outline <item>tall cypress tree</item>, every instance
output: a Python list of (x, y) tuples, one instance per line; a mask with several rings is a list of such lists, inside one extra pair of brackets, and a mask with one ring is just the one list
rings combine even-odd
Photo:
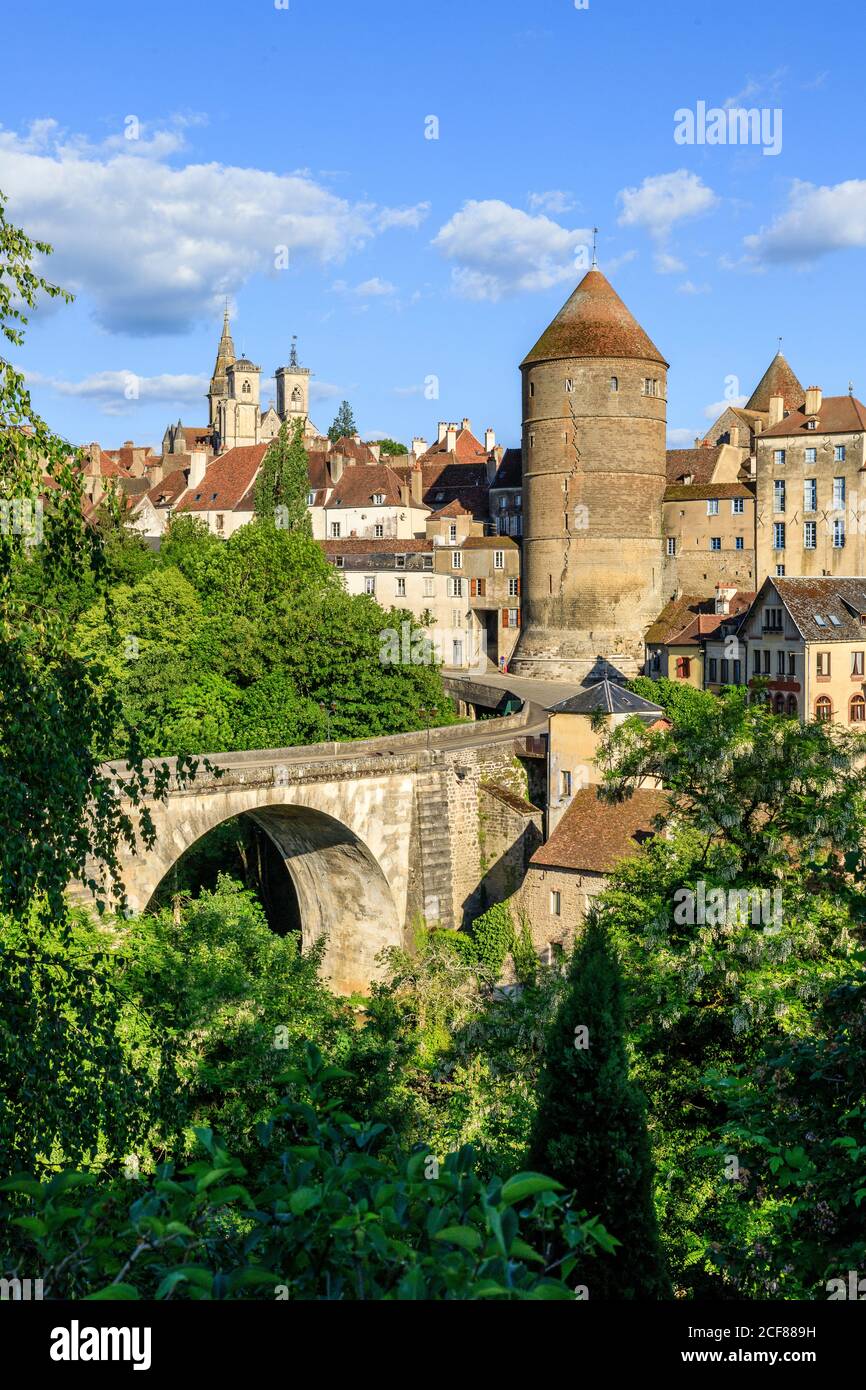
[(254, 505), (257, 516), (274, 520), (281, 528), (291, 530), (310, 529), (308, 501), (310, 487), (308, 456), (303, 442), (304, 420), (298, 417), (291, 426), (288, 421), (283, 421), (278, 434), (271, 443), (264, 457), (254, 490)]
[(621, 1242), (614, 1254), (601, 1253), (587, 1266), (584, 1278), (591, 1299), (663, 1299), (673, 1296), (659, 1239), (653, 1203), (653, 1169), (642, 1094), (629, 1077), (624, 1037), (624, 1003), (621, 970), (603, 922), (593, 913), (571, 961), (568, 994), (551, 1028), (527, 1166), (557, 1178), (567, 1188), (575, 1188), (580, 1207), (599, 1216), (608, 1231)]

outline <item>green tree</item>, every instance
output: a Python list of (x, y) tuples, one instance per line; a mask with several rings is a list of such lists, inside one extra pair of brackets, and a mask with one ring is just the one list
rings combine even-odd
[(383, 457), (405, 456), (408, 452), (406, 446), (388, 437), (377, 440)]
[(564, 1186), (575, 1189), (580, 1205), (597, 1212), (613, 1236), (621, 1243), (614, 1254), (602, 1256), (585, 1273), (591, 1299), (658, 1299), (672, 1296), (661, 1248), (653, 1202), (653, 1167), (646, 1127), (644, 1098), (630, 1077), (624, 1037), (625, 1020), (621, 971), (605, 925), (592, 914), (571, 961), (568, 993), (553, 1025), (539, 1085), (538, 1110), (529, 1149), (529, 1163), (553, 1174)]
[(328, 431), (328, 437), (333, 444), (342, 438), (351, 438), (358, 432), (352, 409), (348, 401), (344, 400), (341, 404), (333, 422)]
[(304, 444), (304, 419), (298, 418), (291, 424), (283, 420), (278, 434), (268, 447), (254, 487), (254, 504), (256, 515), (274, 522), (278, 527), (291, 531), (302, 529), (311, 534), (311, 526), (308, 506), (309, 488), (309, 460)]

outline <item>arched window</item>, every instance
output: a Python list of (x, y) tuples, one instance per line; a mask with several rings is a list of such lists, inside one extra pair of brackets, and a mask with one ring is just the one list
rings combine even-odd
[(861, 694), (856, 694), (851, 697), (849, 709), (849, 722), (854, 723), (866, 722), (866, 698)]
[(785, 697), (781, 692), (777, 692), (774, 699), (774, 711), (775, 715), (780, 716), (784, 715), (785, 711)]
[(787, 700), (787, 715), (791, 718), (798, 718), (798, 704), (797, 697), (793, 694), (789, 694)]
[(245, 382), (242, 389), (244, 394), (248, 394), (251, 392), (251, 388), (249, 382)]
[(611, 393), (618, 392), (619, 384), (618, 377), (614, 375), (610, 379), (610, 389)]
[(302, 402), (302, 393), (300, 387), (296, 386), (292, 392), (291, 401), (293, 406), (300, 406)]
[(821, 696), (816, 700), (815, 711), (815, 716), (817, 721), (822, 722), (830, 721), (832, 717), (832, 706), (830, 698), (826, 696)]

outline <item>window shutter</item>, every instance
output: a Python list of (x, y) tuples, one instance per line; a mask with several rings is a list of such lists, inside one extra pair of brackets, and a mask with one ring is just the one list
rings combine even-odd
[(502, 610), (502, 624), (503, 628), (508, 628), (509, 624), (509, 620), (508, 609), (506, 608)]

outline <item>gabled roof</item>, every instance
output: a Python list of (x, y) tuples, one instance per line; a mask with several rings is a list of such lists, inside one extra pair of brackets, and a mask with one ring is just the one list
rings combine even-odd
[(746, 410), (768, 413), (770, 397), (776, 394), (782, 394), (786, 409), (793, 409), (803, 403), (805, 391), (780, 350), (775, 356), (746, 404)]
[(665, 715), (663, 709), (617, 683), (605, 678), (563, 701), (549, 708), (548, 712), (552, 714), (591, 714), (597, 711), (614, 714), (637, 715), (654, 720)]
[(665, 817), (669, 808), (669, 798), (663, 791), (637, 789), (628, 800), (613, 804), (600, 799), (593, 785), (578, 790), (552, 835), (531, 857), (531, 866), (608, 874), (623, 859), (632, 857), (639, 852), (641, 844), (656, 833), (654, 823), (657, 817)]
[(491, 489), (522, 487), (522, 450), (518, 448), (510, 448), (505, 450), (494, 479), (490, 485)]
[(470, 511), (462, 505), (458, 499), (456, 499), (435, 511), (431, 519), (472, 515)]
[(447, 434), (442, 440), (432, 444), (419, 460), (422, 464), (432, 462), (440, 455), (452, 455), (455, 462), (463, 464), (485, 462), (489, 453), (469, 428), (458, 427), (456, 431), (455, 446), (453, 452), (448, 449)]
[(722, 625), (730, 623), (739, 614), (744, 614), (751, 605), (754, 596), (752, 592), (737, 591), (731, 600), (728, 613), (716, 613), (715, 608), (715, 598), (704, 598), (685, 595), (670, 601), (645, 634), (645, 643), (653, 645), (699, 645), (703, 639), (714, 634)]
[(348, 458), (354, 459), (358, 462), (372, 464), (376, 462), (375, 456), (367, 445), (348, 436), (343, 436), (331, 445), (331, 453), (341, 454)]
[(590, 269), (523, 361), (523, 366), (539, 361), (575, 357), (612, 358), (632, 358), (667, 365), (665, 359), (619, 297), (605, 276), (598, 269)]
[(669, 484), (681, 483), (687, 477), (691, 477), (694, 483), (710, 483), (717, 464), (722, 453), (723, 446), (703, 446), (687, 449), (668, 450), (666, 454), (666, 475)]
[(190, 488), (178, 504), (178, 509), (186, 511), (237, 510), (260, 466), (268, 447), (266, 443), (256, 445), (240, 446), (230, 450), (216, 459), (208, 466), (200, 483), (194, 488)]
[(866, 577), (836, 577), (772, 577), (767, 579), (755, 602), (755, 608), (772, 584), (802, 637), (809, 642), (864, 641), (866, 631), (860, 621), (860, 615), (866, 615)]
[(186, 490), (188, 471), (187, 466), (175, 469), (164, 477), (162, 481), (153, 486), (146, 495), (154, 506), (173, 506)]
[(859, 432), (866, 429), (866, 407), (852, 395), (824, 397), (818, 413), (816, 431), (808, 429), (808, 419), (802, 406), (793, 410), (777, 424), (764, 431), (761, 437), (782, 437), (802, 434)]
[[(374, 505), (372, 500), (374, 495), (383, 495), (385, 505), (396, 506), (403, 505), (401, 493), (401, 479), (389, 465), (356, 463), (345, 468), (339, 480), (334, 486), (326, 505), (330, 508), (354, 508)], [(410, 502), (404, 505), (414, 505)]]

